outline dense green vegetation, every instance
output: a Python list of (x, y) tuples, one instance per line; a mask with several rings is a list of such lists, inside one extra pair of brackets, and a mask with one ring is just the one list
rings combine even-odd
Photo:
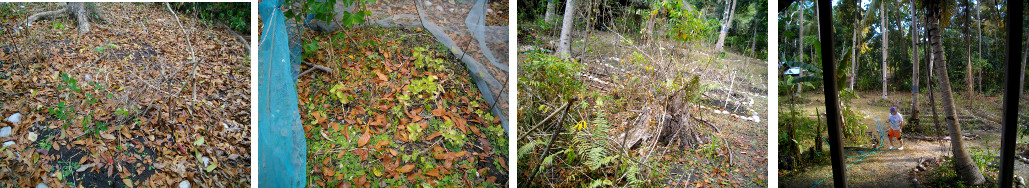
[(172, 3), (172, 7), (178, 11), (188, 14), (196, 14), (196, 17), (208, 22), (220, 22), (230, 28), (238, 32), (245, 33), (250, 33), (250, 21), (251, 3), (233, 3), (211, 2), (178, 2)]

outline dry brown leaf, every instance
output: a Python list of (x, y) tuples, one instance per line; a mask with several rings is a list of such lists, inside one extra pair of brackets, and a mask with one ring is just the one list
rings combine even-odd
[(437, 107), (437, 108), (431, 111), (431, 112), (435, 117), (439, 117), (444, 115), (445, 111), (445, 110), (440, 107)]
[(402, 173), (408, 173), (412, 171), (415, 167), (414, 165), (410, 164), (406, 165), (405, 165), (399, 169), (399, 172)]
[(375, 73), (378, 77), (381, 80), (385, 82), (386, 81), (388, 81), (388, 77), (382, 73), (381, 72), (381, 71), (376, 70)]
[(105, 134), (101, 134), (101, 137), (105, 139), (111, 140), (115, 139), (115, 136), (111, 134), (107, 133), (103, 133)]
[(426, 175), (431, 176), (438, 178), (442, 177), (441, 176), (439, 173), (438, 167), (437, 169), (433, 169), (426, 172)]
[(362, 136), (360, 137), (358, 141), (359, 147), (364, 147), (370, 140), (370, 135), (368, 131), (366, 130)]

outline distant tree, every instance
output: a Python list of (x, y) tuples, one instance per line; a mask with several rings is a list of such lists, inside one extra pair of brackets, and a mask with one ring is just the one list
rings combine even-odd
[(965, 50), (966, 54), (966, 75), (967, 97), (970, 102), (976, 94), (974, 88), (973, 66), (972, 62), (971, 47), (972, 49), (971, 40), (969, 27), (971, 24), (971, 13), (970, 15), (971, 4), (969, 0), (964, 0), (964, 10), (965, 26), (961, 28), (965, 31), (963, 33), (966, 46)]
[(918, 36), (915, 28), (918, 22), (917, 19), (917, 15), (915, 7), (915, 0), (910, 0), (910, 18), (911, 22), (909, 25), (909, 30), (911, 34), (911, 47), (912, 51), (911, 55), (911, 59), (913, 67), (912, 72), (912, 108), (909, 122), (912, 122), (913, 125), (918, 123), (919, 110), (918, 106), (919, 94), (919, 67), (920, 63), (918, 57), (918, 43), (917, 45)]
[(544, 18), (544, 22), (549, 23), (551, 23), (553, 20), (553, 16), (556, 8), (555, 7), (555, 1), (558, 1), (556, 0), (545, 0), (547, 1), (547, 5)]
[(726, 12), (723, 17), (722, 23), (720, 28), (718, 41), (715, 45), (715, 51), (722, 51), (729, 28), (731, 28), (737, 0), (728, 0), (725, 10)]
[(574, 17), (576, 5), (574, 0), (567, 0), (563, 20), (562, 27), (559, 40), (559, 44), (558, 48), (556, 52), (558, 56), (563, 59), (568, 59), (570, 56), (570, 35), (574, 27)]
[(880, 19), (881, 21), (880, 28), (882, 31), (882, 43), (883, 41), (882, 48), (882, 94), (881, 99), (887, 99), (887, 71), (888, 65), (887, 67), (888, 49), (888, 33), (889, 27), (887, 24), (887, 10), (885, 5), (890, 1), (886, 0), (881, 0), (880, 5), (880, 11), (881, 15)]

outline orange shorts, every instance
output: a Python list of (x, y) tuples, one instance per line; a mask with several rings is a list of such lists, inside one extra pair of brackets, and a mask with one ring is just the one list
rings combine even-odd
[(899, 139), (901, 135), (901, 131), (890, 128), (888, 131), (888, 138), (897, 138)]

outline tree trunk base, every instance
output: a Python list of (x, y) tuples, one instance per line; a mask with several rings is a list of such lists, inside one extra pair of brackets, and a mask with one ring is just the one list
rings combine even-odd
[(48, 11), (35, 14), (28, 17), (25, 22), (27, 26), (32, 26), (32, 23), (38, 20), (53, 19), (69, 17), (75, 18), (77, 25), (79, 34), (84, 34), (90, 31), (90, 22), (107, 23), (107, 21), (104, 17), (106, 14), (102, 11), (93, 3), (74, 2), (65, 4), (61, 9), (53, 11)]

